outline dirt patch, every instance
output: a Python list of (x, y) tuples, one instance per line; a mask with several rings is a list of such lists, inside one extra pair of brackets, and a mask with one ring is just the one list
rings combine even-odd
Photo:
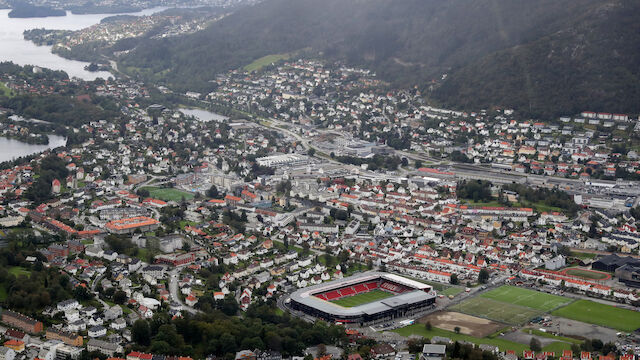
[(428, 315), (418, 320), (419, 323), (425, 324), (429, 322), (435, 327), (445, 330), (452, 331), (457, 327), (459, 327), (462, 334), (470, 335), (475, 337), (482, 338), (494, 333), (504, 327), (506, 325), (486, 319), (455, 312), (439, 311)]

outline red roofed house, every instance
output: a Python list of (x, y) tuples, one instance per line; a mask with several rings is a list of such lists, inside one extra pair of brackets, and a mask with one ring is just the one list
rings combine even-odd
[(56, 194), (60, 193), (61, 189), (61, 183), (58, 179), (54, 179), (52, 182), (52, 191), (55, 195)]

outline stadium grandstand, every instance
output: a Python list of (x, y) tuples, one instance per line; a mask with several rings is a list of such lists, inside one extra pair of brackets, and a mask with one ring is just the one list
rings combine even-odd
[(301, 311), (308, 315), (331, 322), (352, 323), (364, 326), (383, 321), (412, 316), (429, 308), (436, 302), (436, 295), (431, 286), (394, 274), (378, 272), (367, 272), (349, 277), (300, 289), (293, 293), (286, 303), (294, 310)]

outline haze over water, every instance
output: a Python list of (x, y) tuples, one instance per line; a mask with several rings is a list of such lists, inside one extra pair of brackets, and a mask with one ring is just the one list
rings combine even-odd
[[(37, 46), (32, 42), (24, 39), (23, 32), (31, 29), (42, 28), (54, 30), (79, 30), (99, 23), (102, 19), (116, 14), (97, 14), (77, 15), (67, 12), (67, 16), (63, 17), (29, 18), (8, 18), (9, 9), (1, 9), (0, 14), (0, 62), (9, 61), (21, 65), (34, 65), (55, 70), (63, 70), (71, 77), (76, 77), (86, 80), (93, 80), (100, 77), (105, 79), (112, 75), (107, 71), (93, 72), (86, 71), (84, 67), (89, 63), (65, 59), (51, 52), (51, 46)], [(0, 137), (0, 162), (11, 160), (15, 158), (40, 152), (52, 148), (65, 145), (66, 139), (56, 135), (49, 135), (50, 141), (49, 145), (36, 145), (21, 142), (17, 140)], [(149, 15), (166, 9), (166, 7), (156, 7), (137, 12), (129, 15)]]
[[(55, 70), (62, 70), (68, 73), (70, 77), (77, 77), (87, 80), (93, 80), (99, 77), (106, 78), (112, 75), (107, 71), (90, 72), (83, 69), (89, 63), (65, 59), (51, 52), (51, 46), (37, 46), (32, 42), (24, 39), (23, 32), (31, 29), (42, 28), (54, 30), (79, 30), (98, 23), (104, 18), (118, 14), (95, 14), (77, 15), (67, 11), (67, 16), (61, 17), (29, 18), (8, 18), (9, 9), (1, 9), (0, 14), (0, 61), (11, 61), (20, 65), (35, 65)], [(155, 7), (128, 15), (149, 15), (167, 9), (164, 7)]]

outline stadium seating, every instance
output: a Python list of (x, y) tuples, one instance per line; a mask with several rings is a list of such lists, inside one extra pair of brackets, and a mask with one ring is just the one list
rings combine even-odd
[(353, 289), (357, 292), (355, 293), (360, 293), (368, 291), (368, 288), (364, 285), (366, 284), (358, 284), (354, 286), (353, 285)]
[(385, 281), (380, 286), (380, 288), (390, 291), (394, 293), (401, 293), (406, 291), (407, 289), (406, 287), (401, 285)]
[(341, 295), (338, 291), (334, 290), (335, 291), (331, 291), (324, 294), (327, 300), (329, 301), (337, 299), (341, 297)]
[(378, 283), (376, 282), (371, 282), (364, 285), (368, 288), (366, 289), (370, 290), (377, 289), (378, 287)]
[(350, 296), (355, 294), (356, 293), (354, 289), (350, 287), (348, 288), (344, 288), (339, 290), (342, 296)]
[(331, 301), (346, 297), (368, 292), (379, 288), (383, 290), (398, 294), (402, 293), (410, 289), (403, 285), (389, 281), (384, 281), (380, 283), (376, 281), (366, 283), (362, 283), (351, 286), (313, 295), (319, 298), (327, 301)]

